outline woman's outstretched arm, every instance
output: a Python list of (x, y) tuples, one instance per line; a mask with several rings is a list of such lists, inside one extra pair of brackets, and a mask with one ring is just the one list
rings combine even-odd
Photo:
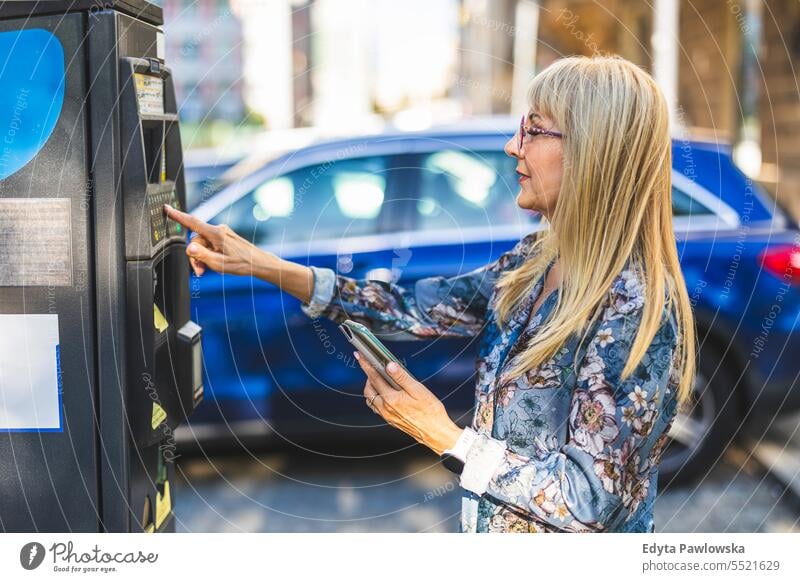
[(420, 279), (411, 288), (381, 281), (352, 278), (337, 274), (332, 269), (311, 267), (314, 277), (312, 297), (309, 302), (304, 302), (301, 308), (309, 317), (325, 317), (339, 323), (349, 318), (367, 326), (375, 335), (394, 340), (413, 340), (440, 336), (469, 337), (477, 335), (485, 324), (488, 306), (496, 280), (501, 272), (514, 266), (524, 257), (532, 244), (534, 233), (530, 233), (493, 262), (467, 273), (448, 278), (437, 276)]
[(311, 269), (293, 262), (284, 260), (273, 254), (262, 250), (240, 236), (226, 225), (211, 225), (191, 215), (164, 204), (164, 210), (168, 217), (192, 231), (194, 235), (187, 246), (186, 253), (196, 276), (202, 276), (208, 267), (217, 272), (238, 275), (255, 276), (275, 285), (305, 303), (311, 300), (314, 279)]
[(326, 268), (308, 267), (286, 260), (258, 248), (225, 225), (211, 225), (165, 204), (166, 215), (195, 233), (186, 250), (195, 273), (200, 277), (208, 268), (221, 273), (255, 276), (277, 286), (301, 301), (301, 309), (310, 317), (326, 317), (338, 323), (350, 318), (365, 325), (377, 335), (396, 340), (451, 336), (469, 337), (477, 335), (484, 325), (489, 301), (497, 278), (501, 272), (514, 266), (530, 251), (535, 236), (532, 232), (493, 262), (467, 273), (448, 278), (437, 276), (421, 279), (411, 288), (374, 280), (348, 278)]

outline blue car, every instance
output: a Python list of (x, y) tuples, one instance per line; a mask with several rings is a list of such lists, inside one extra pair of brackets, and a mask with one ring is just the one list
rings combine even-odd
[(242, 157), (235, 155), (222, 156), (207, 150), (188, 150), (183, 159), (184, 180), (186, 189), (186, 200), (187, 208), (191, 210), (215, 192), (216, 187), (215, 182), (228, 170), (241, 161)]
[[(486, 265), (540, 225), (537, 215), (518, 208), (515, 162), (502, 151), (506, 141), (517, 129), (513, 120), (493, 120), (488, 127), (399, 132), (322, 142), (281, 156), (227, 185), (193, 212), (203, 220), (228, 225), (261, 248), (301, 264), (328, 267), (350, 277), (385, 280), (410, 288), (420, 278), (438, 275), (451, 277)], [(728, 147), (713, 143), (673, 142), (673, 210), (678, 249), (698, 328), (699, 365), (694, 406), (678, 415), (662, 465), (664, 483), (697, 478), (710, 468), (745, 420), (757, 413), (771, 415), (799, 408), (798, 363), (800, 356), (800, 235), (797, 228), (763, 191), (735, 167)], [(388, 432), (363, 403), (364, 375), (352, 357), (350, 345), (332, 321), (306, 317), (296, 299), (257, 279), (208, 273), (191, 281), (193, 317), (203, 328), (206, 399), (177, 437), (184, 445), (236, 441), (250, 444), (312, 438), (328, 444), (336, 434), (372, 444)], [(463, 425), (470, 421), (478, 339), (438, 338), (428, 342), (387, 342), (388, 347), (446, 403), (449, 413)]]

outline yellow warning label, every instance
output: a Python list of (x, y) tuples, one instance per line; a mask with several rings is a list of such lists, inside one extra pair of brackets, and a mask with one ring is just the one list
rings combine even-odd
[(143, 513), (143, 517), (142, 521), (144, 533), (152, 533), (156, 530), (152, 520), (151, 513), (152, 515), (150, 496), (149, 496), (145, 496)]
[(171, 508), (171, 500), (169, 482), (168, 480), (164, 482), (164, 491), (163, 495), (157, 492), (156, 497), (156, 516), (155, 527), (160, 528), (162, 524), (169, 515)]
[(156, 304), (153, 305), (154, 321), (154, 326), (159, 333), (164, 332), (169, 326), (169, 324), (165, 317), (159, 308)]
[(152, 429), (154, 430), (167, 418), (167, 414), (164, 410), (158, 403), (154, 402), (153, 407), (151, 422)]

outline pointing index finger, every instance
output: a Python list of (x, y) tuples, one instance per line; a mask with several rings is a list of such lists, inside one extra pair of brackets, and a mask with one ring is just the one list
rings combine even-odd
[(189, 214), (185, 213), (174, 208), (167, 204), (164, 204), (164, 209), (168, 217), (196, 233), (203, 235), (209, 234), (211, 227), (206, 223)]

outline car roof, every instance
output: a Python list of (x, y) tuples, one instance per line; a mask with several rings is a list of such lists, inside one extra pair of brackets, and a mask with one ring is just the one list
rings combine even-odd
[[(410, 129), (389, 125), (373, 129), (366, 133), (309, 139), (307, 145), (281, 152), (258, 164), (253, 157), (235, 165), (222, 175), (223, 189), (195, 210), (201, 218), (208, 219), (216, 215), (222, 204), (229, 204), (241, 196), (223, 196), (226, 200), (214, 199), (226, 190), (237, 185), (257, 181), (259, 173), (266, 180), (272, 168), (277, 174), (283, 172), (287, 165), (301, 162), (309, 166), (327, 159), (340, 159), (392, 153), (414, 153), (422, 148), (426, 151), (436, 150), (443, 144), (450, 144), (460, 147), (498, 147), (496, 142), (507, 140), (518, 128), (519, 118), (505, 115), (492, 116), (478, 116), (457, 121)], [(783, 218), (783, 214), (771, 198), (764, 195), (760, 187), (742, 173), (733, 163), (731, 146), (728, 142), (672, 137), (673, 170), (718, 196), (740, 215), (749, 214), (748, 219), (753, 221)]]

